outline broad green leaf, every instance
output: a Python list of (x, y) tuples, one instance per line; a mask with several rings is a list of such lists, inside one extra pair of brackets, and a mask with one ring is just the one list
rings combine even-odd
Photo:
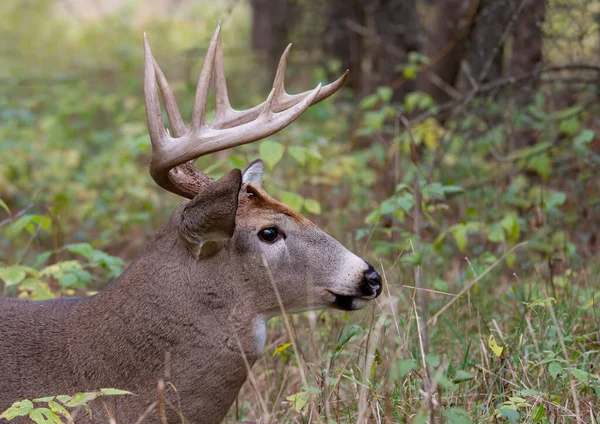
[(77, 243), (73, 244), (69, 244), (64, 247), (70, 252), (78, 254), (83, 256), (90, 261), (95, 249), (88, 243)]
[(451, 227), (450, 230), (455, 240), (460, 251), (463, 252), (465, 251), (467, 244), (467, 229), (465, 225), (461, 223), (462, 224), (457, 224)]
[(5, 418), (3, 419), (11, 420), (16, 417), (28, 415), (27, 414), (33, 410), (33, 403), (29, 400), (23, 400), (14, 403), (5, 411), (0, 415), (0, 418)]
[(496, 341), (494, 336), (490, 335), (488, 339), (488, 346), (494, 354), (495, 356), (499, 357), (501, 356), (503, 351), (503, 347), (499, 345)]
[(575, 368), (569, 368), (570, 373), (578, 380), (583, 383), (587, 385), (589, 381), (589, 373), (585, 371)]
[(589, 144), (594, 139), (595, 135), (593, 131), (589, 129), (584, 129), (586, 130), (581, 131), (574, 139), (573, 141), (575, 146), (578, 147), (582, 147), (585, 145)]
[(65, 417), (66, 418), (70, 420), (72, 420), (70, 413), (61, 405), (58, 403), (54, 401), (49, 401), (48, 403), (48, 407), (54, 412)]
[(321, 214), (321, 207), (320, 203), (316, 200), (312, 199), (304, 199), (303, 207), (304, 205), (304, 207), (308, 212), (316, 215)]
[(300, 412), (310, 399), (310, 395), (308, 392), (304, 391), (286, 397), (287, 400), (291, 402), (292, 407), (296, 412)]
[(454, 379), (453, 377), (452, 382), (456, 384), (472, 380), (474, 377), (466, 371), (458, 370), (455, 374)]
[(377, 105), (379, 101), (379, 97), (375, 94), (371, 94), (363, 98), (360, 103), (360, 108), (364, 110), (366, 110), (371, 109)]
[(545, 154), (541, 154), (535, 156), (530, 159), (527, 166), (527, 168), (536, 172), (541, 176), (543, 180), (547, 180), (550, 175), (552, 164), (550, 158)]
[(56, 396), (56, 400), (57, 400), (63, 403), (63, 404), (69, 401), (73, 397), (66, 395), (58, 395)]
[(520, 418), (520, 415), (518, 411), (507, 406), (504, 406), (499, 409), (500, 414), (505, 418), (511, 423), (518, 423)]
[(284, 152), (284, 147), (279, 143), (270, 140), (266, 140), (261, 142), (259, 146), (259, 153), (261, 157), (269, 167), (271, 170), (282, 159)]
[(300, 146), (290, 146), (288, 149), (289, 154), (301, 165), (304, 166), (306, 163), (306, 150), (304, 147)]
[(416, 360), (401, 360), (396, 363), (396, 366), (399, 378), (404, 378), (407, 374), (414, 370), (418, 368), (418, 364)]
[(33, 215), (23, 215), (12, 222), (8, 228), (6, 233), (9, 238), (13, 238), (19, 235), (31, 222), (33, 218)]
[(491, 225), (490, 225), (488, 229), (488, 240), (491, 242), (500, 243), (505, 241), (506, 240), (504, 228), (500, 225), (501, 224), (495, 223)]
[(564, 120), (560, 124), (560, 132), (567, 135), (572, 136), (578, 133), (581, 128), (581, 124), (580, 119), (576, 116), (571, 117), (571, 118)]
[(378, 95), (384, 102), (388, 103), (391, 99), (393, 94), (393, 91), (391, 87), (387, 86), (381, 86), (376, 89), (377, 96)]
[(63, 404), (68, 407), (74, 407), (84, 405), (98, 397), (99, 393), (97, 392), (87, 392), (85, 393), (79, 393), (75, 395), (68, 401)]
[(0, 267), (0, 279), (2, 279), (7, 287), (11, 286), (16, 285), (23, 281), (27, 275), (25, 270), (22, 266), (14, 265), (12, 266), (4, 267)]
[(552, 362), (548, 364), (548, 371), (550, 375), (551, 375), (553, 379), (556, 379), (559, 374), (563, 371), (563, 367), (560, 363), (556, 362)]
[(301, 210), (304, 200), (299, 194), (290, 192), (282, 192), (281, 197), (281, 202), (285, 204), (294, 210), (298, 212)]
[(284, 343), (274, 350), (273, 355), (274, 356), (278, 356), (290, 347), (293, 345), (290, 343)]
[(46, 408), (36, 408), (29, 413), (29, 418), (33, 420), (37, 424), (62, 424), (62, 420), (61, 420), (60, 416), (51, 410)]
[(441, 410), (442, 414), (447, 418), (447, 423), (454, 424), (470, 424), (470, 420), (467, 412), (462, 408), (449, 408)]

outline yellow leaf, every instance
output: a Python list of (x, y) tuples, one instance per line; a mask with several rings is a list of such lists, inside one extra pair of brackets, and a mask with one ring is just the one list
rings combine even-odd
[(297, 412), (301, 412), (302, 408), (305, 406), (308, 401), (310, 397), (309, 393), (304, 391), (303, 392), (299, 392), (293, 395), (288, 396), (286, 399), (291, 402), (293, 409)]
[(293, 345), (290, 343), (286, 343), (281, 345), (277, 348), (275, 350), (273, 353), (273, 356), (275, 356), (279, 355), (285, 351), (287, 349)]
[(503, 347), (499, 345), (496, 341), (494, 336), (490, 334), (488, 341), (488, 346), (497, 357), (501, 356), (503, 351)]

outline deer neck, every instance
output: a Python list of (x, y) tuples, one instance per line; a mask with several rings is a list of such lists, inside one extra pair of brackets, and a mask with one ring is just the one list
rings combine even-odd
[[(262, 314), (254, 312), (252, 296), (249, 296), (242, 277), (236, 271), (228, 272), (218, 255), (198, 261), (188, 253), (169, 223), (163, 230), (159, 231), (117, 281), (97, 295), (85, 299), (72, 313), (70, 318), (74, 332), (71, 345), (72, 357), (84, 359), (86, 368), (104, 370), (113, 380), (102, 383), (135, 391), (141, 389), (130, 385), (135, 378), (141, 386), (156, 387), (157, 378), (172, 379), (179, 392), (195, 396), (194, 387), (201, 383), (205, 388), (211, 385), (206, 376), (215, 376), (215, 386), (221, 386), (224, 374), (231, 380), (226, 392), (235, 395), (245, 380), (248, 366), (252, 366), (264, 346), (266, 318)], [(114, 375), (122, 377), (114, 381)]]

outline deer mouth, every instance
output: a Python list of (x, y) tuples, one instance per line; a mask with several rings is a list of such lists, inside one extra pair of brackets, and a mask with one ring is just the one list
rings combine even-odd
[(337, 294), (327, 290), (327, 299), (329, 303), (331, 308), (347, 311), (359, 310), (367, 306), (370, 301), (371, 301), (378, 296), (375, 294), (368, 296), (364, 296), (356, 295), (358, 296), (343, 295)]

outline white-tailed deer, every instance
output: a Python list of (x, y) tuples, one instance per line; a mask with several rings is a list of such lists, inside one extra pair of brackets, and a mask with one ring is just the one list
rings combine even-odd
[[(253, 162), (241, 171), (236, 168), (217, 181), (197, 170), (192, 162), (198, 157), (261, 139), (277, 132), (299, 117), (308, 107), (335, 93), (344, 81), (345, 75), (334, 83), (292, 96), (284, 91), (284, 74), (289, 47), (283, 54), (270, 95), (263, 104), (244, 111), (234, 111), (229, 105), (223, 67), (219, 25), (211, 41), (199, 79), (190, 127), (184, 123), (166, 79), (154, 59), (146, 38), (144, 91), (148, 126), (153, 148), (150, 173), (159, 186), (188, 199), (176, 208), (166, 225), (151, 240), (118, 280), (96, 295), (85, 298), (34, 302), (0, 297), (0, 412), (17, 400), (111, 388), (127, 389), (136, 395), (100, 398), (91, 403), (93, 419), (81, 414), (75, 422), (107, 423), (110, 416), (118, 423), (132, 424), (146, 413), (146, 421), (157, 421), (157, 382), (163, 378), (167, 383), (160, 396), (168, 422), (220, 423), (247, 377), (248, 369), (260, 355), (265, 343), (266, 321), (284, 310), (291, 313), (327, 307), (349, 310), (360, 309), (381, 293), (381, 278), (374, 269), (301, 215), (268, 196), (259, 186), (263, 170), (262, 161)], [(216, 92), (216, 114), (211, 123), (206, 122), (206, 103), (212, 79)], [(159, 99), (159, 88), (170, 123), (170, 134), (164, 127)]]

